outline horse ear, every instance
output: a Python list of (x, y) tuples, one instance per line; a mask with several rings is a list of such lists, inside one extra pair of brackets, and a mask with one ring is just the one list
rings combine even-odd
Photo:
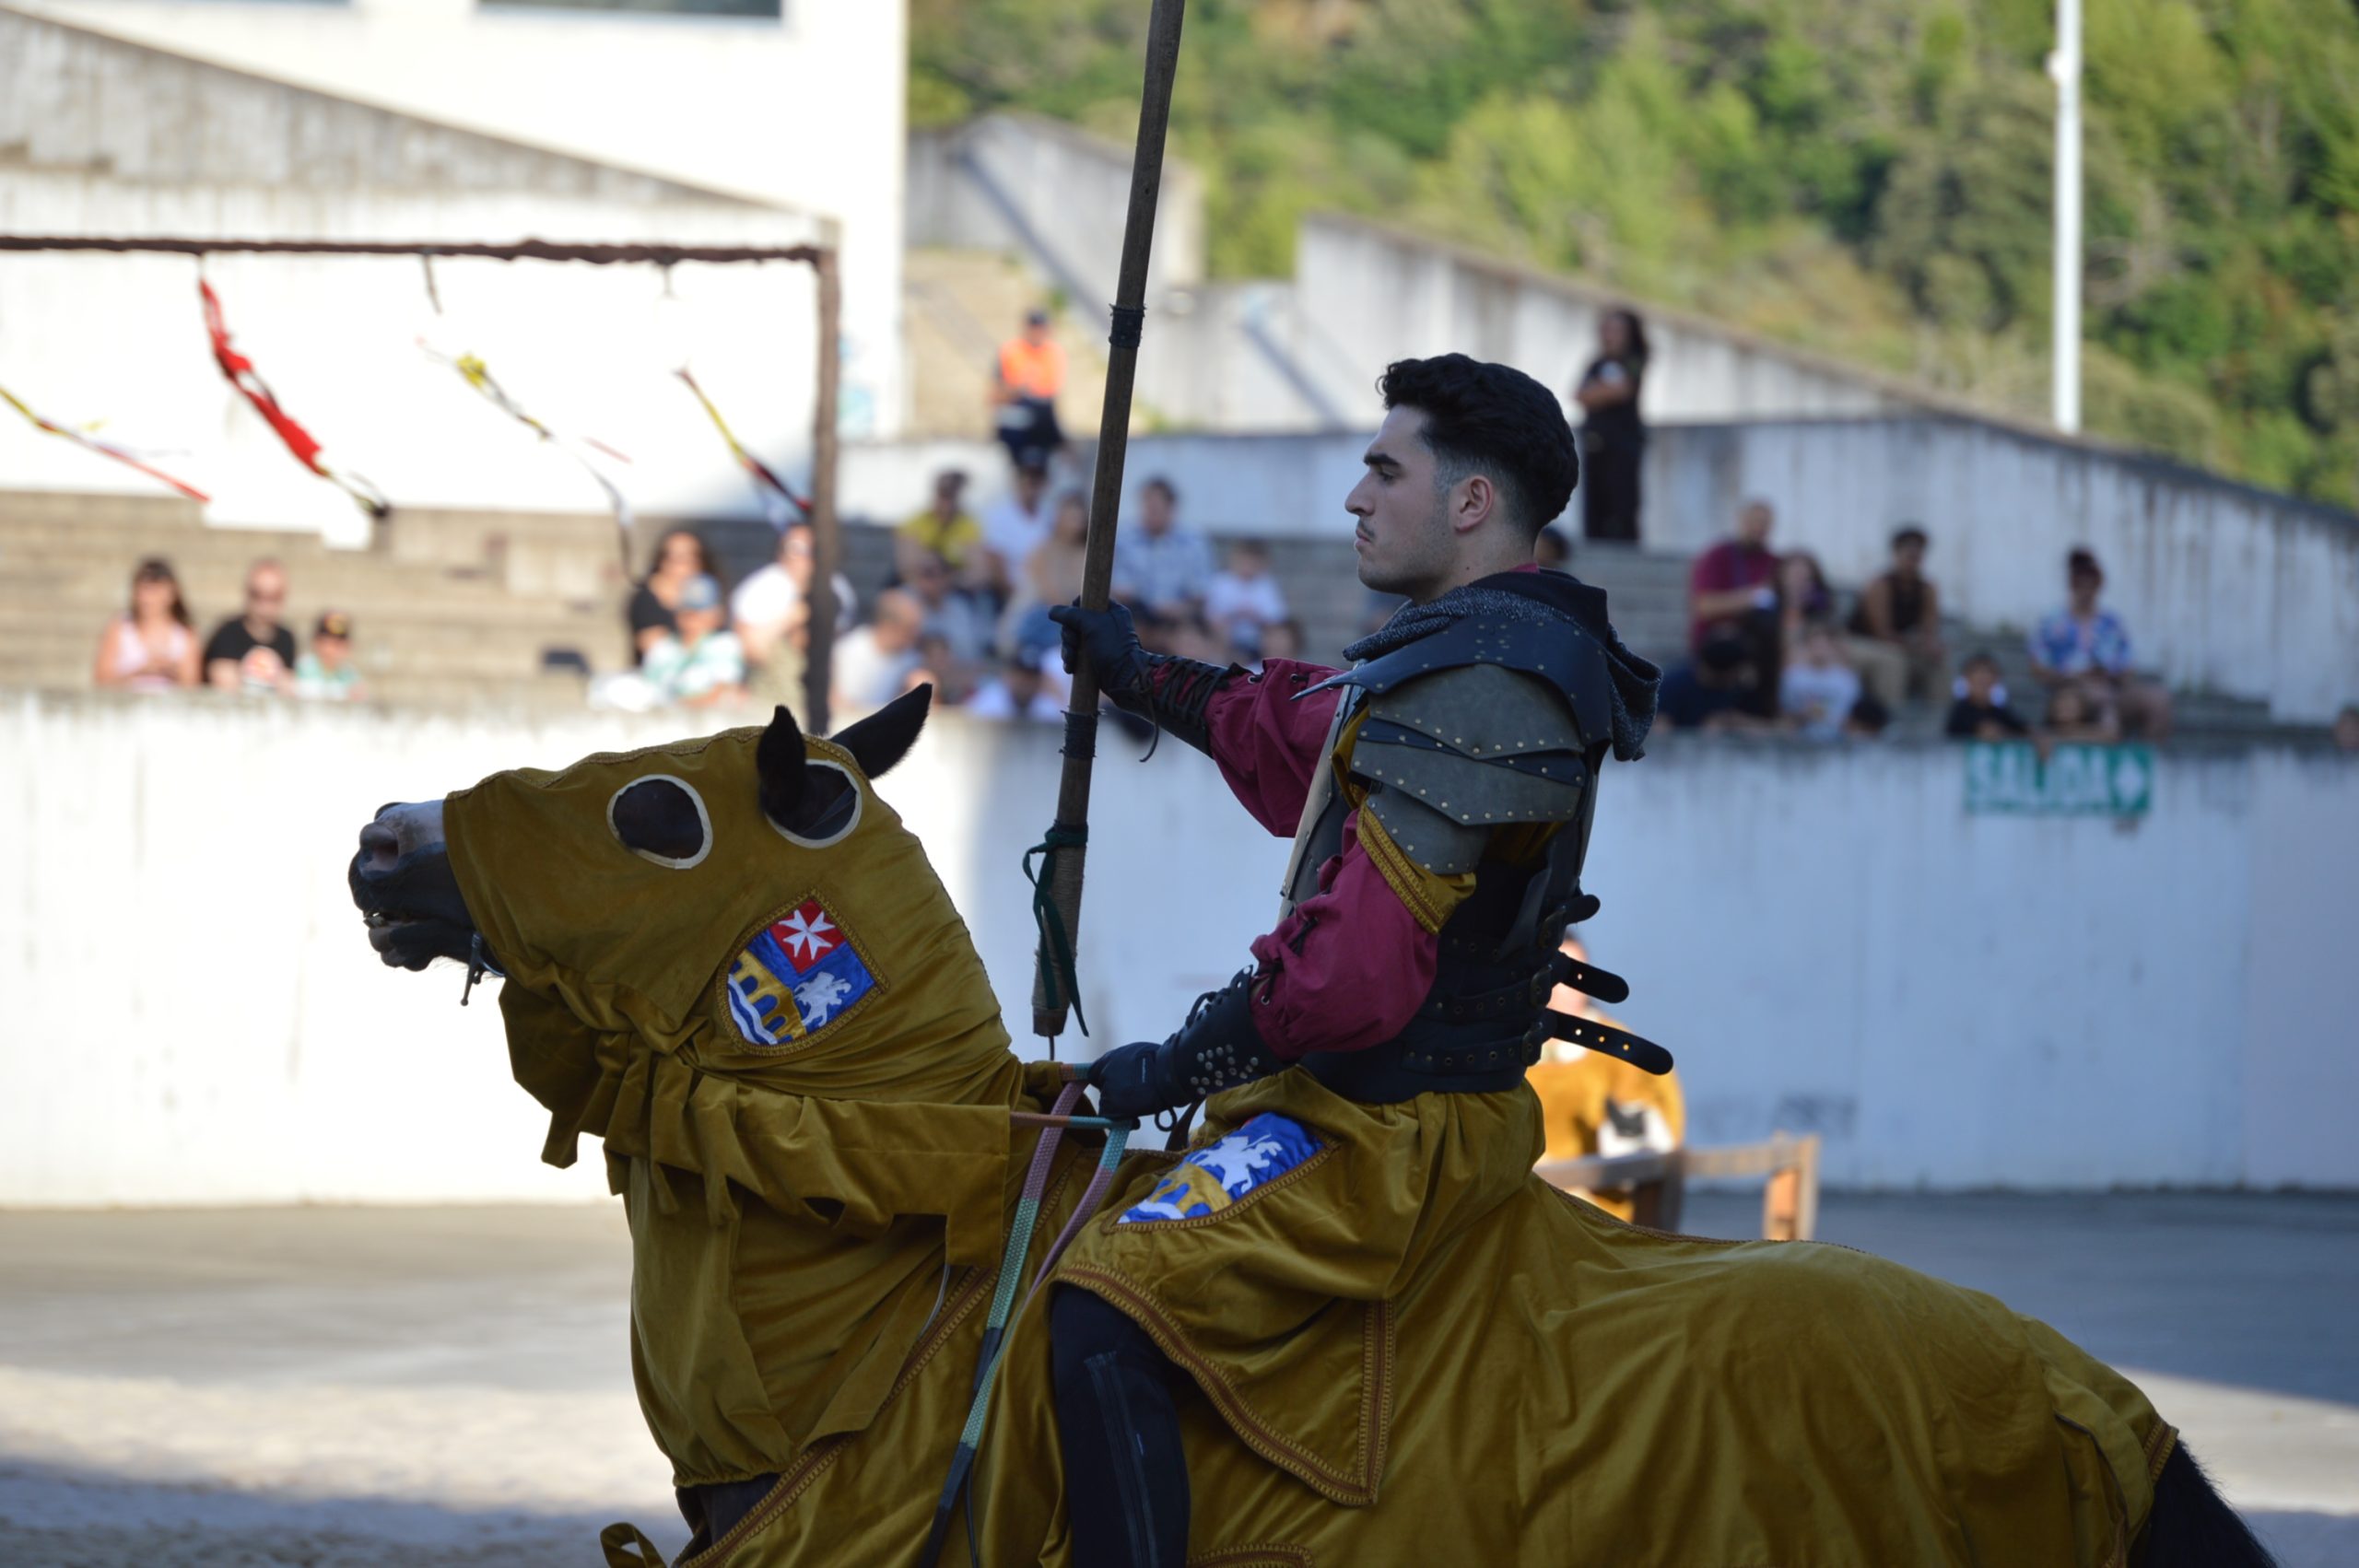
[(780, 704), (758, 744), (757, 754), (760, 803), (765, 814), (774, 823), (790, 825), (794, 822), (804, 794), (806, 749), (802, 732), (789, 709)]
[(829, 738), (852, 755), (865, 777), (873, 780), (884, 775), (902, 759), (915, 741), (928, 716), (933, 688), (930, 684), (918, 686)]

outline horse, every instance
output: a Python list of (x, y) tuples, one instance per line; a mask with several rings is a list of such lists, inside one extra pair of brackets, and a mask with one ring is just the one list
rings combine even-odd
[[(931, 693), (921, 687), (829, 739), (805, 735), (784, 707), (764, 726), (488, 778), (441, 801), (383, 806), (362, 829), (348, 882), (381, 962), (412, 972), (447, 959), (497, 976), (513, 1075), (551, 1114), (543, 1159), (563, 1166), (594, 1135), (630, 1223), (632, 1359), (642, 1410), (696, 1532), (681, 1568), (919, 1562), (935, 1526), (939, 1563), (1069, 1563), (1041, 1258), (1078, 1225), (1158, 1224), (1183, 1260), (1191, 1226), (1266, 1225), (1272, 1247), (1347, 1246), (1348, 1227), (1309, 1235), (1254, 1182), (1292, 1157), (1269, 1116), (1297, 1071), (1215, 1095), (1189, 1152), (1107, 1155), (1106, 1132), (1046, 1130), (1074, 1100), (1071, 1069), (1015, 1058), (973, 943), (918, 842), (875, 789), (923, 727)], [(1257, 1404), (1213, 1365), (1180, 1363), (1193, 1568), (1296, 1568), (1339, 1562), (1672, 1564), (2036, 1563), (2246, 1568), (2271, 1561), (2139, 1391), (2048, 1328), (1978, 1294), (1831, 1243), (1708, 1241), (1632, 1227), (1495, 1158), (1487, 1185), (1436, 1219), (1429, 1246), (1380, 1293), (1318, 1305), (1262, 1349), (1300, 1395)], [(661, 1568), (662, 1556), (631, 1525), (601, 1536), (609, 1565)], [(963, 1445), (974, 1467), (953, 1507), (943, 1484)], [(1104, 1208), (1086, 1216), (1093, 1164), (1112, 1172)]]

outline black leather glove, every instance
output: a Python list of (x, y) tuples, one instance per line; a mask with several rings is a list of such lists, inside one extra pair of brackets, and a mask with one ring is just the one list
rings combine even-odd
[(1242, 970), (1225, 989), (1201, 996), (1181, 1028), (1164, 1042), (1131, 1044), (1108, 1052), (1090, 1066), (1087, 1076), (1105, 1115), (1135, 1119), (1193, 1103), (1221, 1090), (1281, 1071), (1287, 1064), (1266, 1048), (1250, 1015), (1255, 971)]
[(1101, 1114), (1136, 1121), (1174, 1106), (1187, 1104), (1189, 1095), (1176, 1094), (1159, 1059), (1165, 1042), (1141, 1042), (1115, 1047), (1098, 1058), (1087, 1070), (1086, 1081), (1097, 1094)]
[(1068, 673), (1076, 673), (1085, 661), (1092, 671), (1101, 692), (1120, 702), (1123, 696), (1144, 697), (1148, 658), (1136, 634), (1132, 613), (1120, 602), (1110, 603), (1105, 611), (1087, 611), (1077, 603), (1050, 608), (1049, 616), (1060, 626), (1062, 663)]
[(1077, 603), (1051, 608), (1048, 614), (1060, 625), (1064, 668), (1074, 673), (1085, 661), (1096, 675), (1100, 692), (1121, 710), (1151, 720), (1162, 731), (1209, 755), (1211, 744), (1206, 710), (1214, 695), (1239, 671), (1169, 655), (1146, 653), (1136, 635), (1131, 612), (1117, 601), (1101, 613), (1086, 610)]

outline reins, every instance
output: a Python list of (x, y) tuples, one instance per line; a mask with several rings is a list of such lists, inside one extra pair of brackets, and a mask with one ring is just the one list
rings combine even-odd
[[(938, 1503), (920, 1563), (936, 1564), (945, 1547), (960, 1494), (971, 1474), (986, 1425), (988, 1406), (1011, 1321), (1036, 1295), (1061, 1255), (1097, 1210), (1111, 1184), (1134, 1124), (1117, 1119), (1072, 1114), (1085, 1089), (1077, 1069), (1067, 1067), (1065, 1082), (1049, 1114), (1011, 1112), (1012, 1124), (1042, 1129), (1015, 1210), (982, 1338), (969, 1409)], [(1104, 1129), (1108, 1138), (1097, 1167), (1071, 1217), (1047, 1250), (1019, 1305), (1017, 1292), (1058, 1151), (1067, 1129)]]

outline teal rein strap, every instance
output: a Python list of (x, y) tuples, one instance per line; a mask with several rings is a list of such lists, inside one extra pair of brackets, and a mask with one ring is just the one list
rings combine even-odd
[[(1046, 831), (1042, 842), (1025, 851), (1022, 871), (1033, 888), (1032, 910), (1039, 934), (1037, 963), (1042, 980), (1042, 998), (1051, 1011), (1063, 1007), (1068, 998), (1080, 1032), (1086, 1036), (1088, 1030), (1079, 998), (1073, 943), (1052, 896), (1055, 857), (1060, 849), (1086, 848), (1087, 827), (1054, 825)], [(1037, 872), (1034, 863), (1036, 856), (1041, 860)]]
[[(983, 1428), (989, 1397), (1053, 1162), (1065, 1129), (1059, 1125), (1041, 1131), (1014, 1214), (981, 1342), (970, 1409), (937, 1507), (921, 1564), (932, 1568), (945, 1548), (957, 1497), (970, 1471)], [(1050, 1114), (1061, 1117), (1069, 1116), (1085, 1087), (1077, 1077), (1064, 1084)]]

